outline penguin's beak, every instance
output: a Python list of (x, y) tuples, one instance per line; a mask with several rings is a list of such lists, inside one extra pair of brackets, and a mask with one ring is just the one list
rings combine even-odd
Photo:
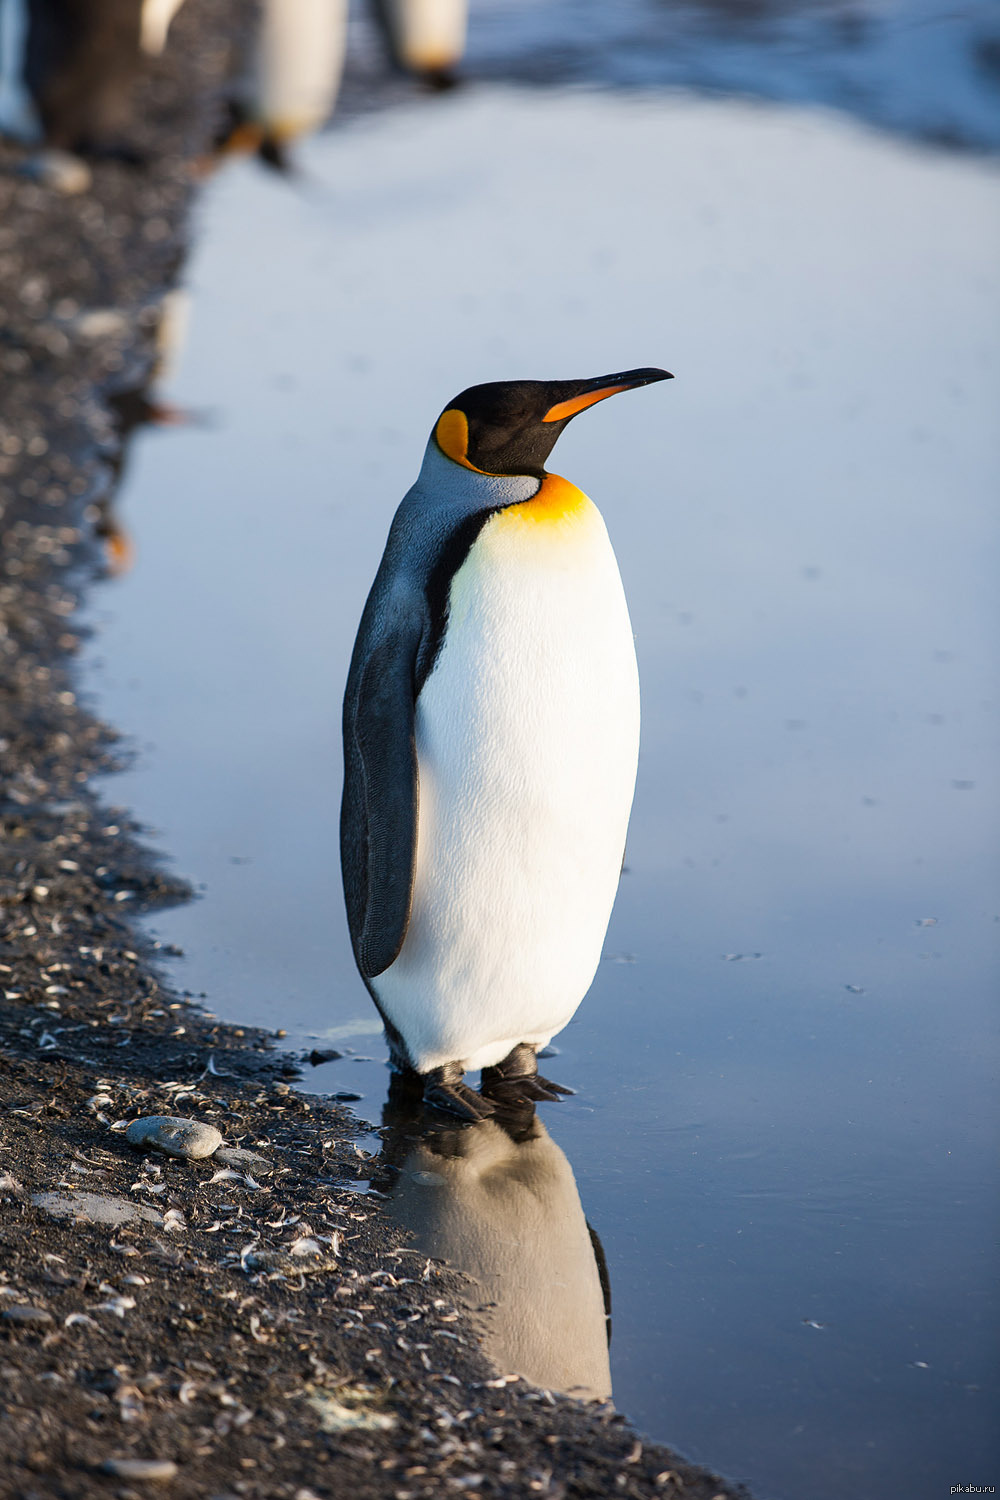
[(575, 392), (567, 398), (555, 404), (543, 415), (542, 422), (549, 423), (563, 421), (592, 405), (614, 394), (664, 380), (674, 378), (671, 373), (655, 367), (647, 367), (600, 377), (575, 383)]

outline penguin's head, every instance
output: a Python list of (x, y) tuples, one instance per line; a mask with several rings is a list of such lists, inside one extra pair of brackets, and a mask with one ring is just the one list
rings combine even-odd
[(482, 384), (466, 389), (451, 402), (436, 422), (433, 435), (438, 448), (452, 461), (468, 469), (494, 475), (545, 475), (544, 464), (564, 427), (580, 411), (616, 393), (674, 377), (660, 368), (647, 367), (585, 380), (555, 381), (510, 381)]

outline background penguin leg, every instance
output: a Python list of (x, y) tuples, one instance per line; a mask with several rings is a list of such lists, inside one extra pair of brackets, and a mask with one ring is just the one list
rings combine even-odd
[(425, 1104), (447, 1112), (461, 1119), (473, 1122), (483, 1120), (494, 1113), (494, 1105), (464, 1083), (461, 1063), (453, 1062), (433, 1070), (425, 1075), (423, 1096)]
[(509, 1106), (530, 1101), (556, 1101), (563, 1095), (571, 1095), (574, 1091), (544, 1078), (538, 1073), (536, 1051), (529, 1043), (521, 1043), (514, 1047), (507, 1057), (497, 1065), (483, 1069), (481, 1076), (481, 1091), (483, 1095)]

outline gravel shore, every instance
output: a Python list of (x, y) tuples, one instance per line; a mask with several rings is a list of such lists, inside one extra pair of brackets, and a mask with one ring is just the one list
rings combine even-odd
[[(342, 1106), (296, 1093), (297, 1066), (266, 1034), (219, 1024), (172, 991), (158, 947), (135, 925), (134, 916), (188, 898), (188, 888), (165, 872), (128, 812), (101, 803), (91, 782), (116, 764), (116, 735), (78, 700), (75, 664), (86, 585), (97, 573), (124, 437), (114, 398), (142, 388), (153, 365), (160, 308), (182, 265), (196, 180), (190, 165), (208, 143), (249, 12), (238, 0), (188, 0), (145, 93), (136, 137), (146, 164), (97, 163), (90, 192), (64, 197), (22, 176), (23, 150), (0, 146), (0, 533), (0, 705), (0, 882), (5, 940), (0, 973), (0, 1369), (6, 1409), (0, 1420), (0, 1494), (21, 1500), (113, 1494), (273, 1497), (607, 1496), (728, 1497), (746, 1493), (639, 1438), (609, 1404), (575, 1402), (498, 1376), (483, 1357), (461, 1277), (410, 1249), (365, 1188), (376, 1166), (355, 1143), (357, 1123)], [(256, 1158), (146, 1154), (126, 1137), (127, 1123), (152, 1114), (198, 1119)]]

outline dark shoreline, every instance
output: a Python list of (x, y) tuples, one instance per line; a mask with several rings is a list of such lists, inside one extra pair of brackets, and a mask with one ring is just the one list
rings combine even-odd
[[(92, 193), (63, 198), (17, 174), (22, 152), (0, 145), (0, 373), (6, 392), (0, 421), (2, 685), (0, 890), (5, 930), (0, 989), (0, 1360), (6, 1411), (0, 1420), (0, 1495), (25, 1499), (148, 1492), (149, 1484), (101, 1472), (109, 1458), (171, 1459), (179, 1470), (168, 1492), (187, 1495), (417, 1497), (457, 1496), (684, 1496), (694, 1500), (746, 1493), (638, 1438), (610, 1405), (585, 1404), (494, 1379), (461, 1301), (461, 1278), (409, 1251), (372, 1199), (343, 1186), (371, 1175), (354, 1142), (358, 1122), (340, 1105), (291, 1090), (298, 1069), (263, 1032), (218, 1024), (174, 993), (155, 944), (130, 919), (191, 895), (143, 842), (139, 824), (95, 795), (92, 778), (116, 766), (115, 734), (77, 699), (78, 610), (101, 563), (96, 531), (123, 456), (110, 398), (148, 379), (162, 297), (176, 282), (187, 242), (194, 187), (189, 164), (210, 138), (219, 88), (248, 15), (240, 0), (189, 0), (145, 102), (142, 132), (147, 169), (99, 163)], [(217, 1124), (229, 1142), (259, 1150), (273, 1171), (212, 1181), (219, 1163), (142, 1159), (113, 1126), (139, 1114), (185, 1114)], [(112, 1225), (52, 1214), (32, 1201), (45, 1191), (82, 1208), (85, 1192), (145, 1209)], [(282, 1271), (280, 1253), (308, 1232), (328, 1246), (329, 1268), (303, 1277)], [(270, 1269), (247, 1259), (249, 1249), (279, 1252)]]

